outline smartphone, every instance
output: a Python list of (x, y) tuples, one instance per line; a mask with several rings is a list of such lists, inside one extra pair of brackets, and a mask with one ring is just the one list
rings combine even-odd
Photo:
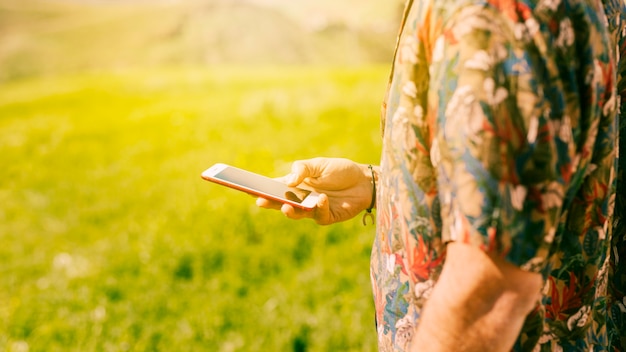
[(265, 176), (221, 163), (217, 163), (201, 173), (203, 179), (225, 186), (233, 188), (253, 195), (291, 205), (298, 208), (306, 210), (312, 210), (316, 205), (318, 200), (319, 194), (313, 191), (300, 188), (290, 187), (281, 182)]

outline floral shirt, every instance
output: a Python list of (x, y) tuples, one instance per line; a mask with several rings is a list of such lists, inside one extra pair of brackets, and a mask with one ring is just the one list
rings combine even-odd
[(619, 142), (623, 153), (626, 132), (619, 141), (619, 129), (626, 129), (626, 118), (619, 101), (626, 98), (625, 63), (619, 61), (620, 51), (626, 56), (626, 11), (621, 0), (409, 0), (398, 40), (388, 94), (382, 109), (383, 147), (379, 184), (377, 234), (373, 248), (371, 269), (380, 351), (405, 351), (445, 260), (445, 243), (458, 240), (500, 255), (523, 269), (544, 275), (543, 298), (527, 319), (513, 350), (517, 351), (626, 351), (626, 262), (626, 240), (623, 173), (626, 168), (626, 158), (618, 159)]

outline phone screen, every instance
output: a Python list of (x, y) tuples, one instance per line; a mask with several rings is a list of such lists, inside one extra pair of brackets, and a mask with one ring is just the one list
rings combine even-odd
[(288, 186), (282, 183), (267, 177), (243, 170), (231, 167), (227, 167), (212, 177), (223, 180), (230, 183), (236, 184), (249, 189), (258, 190), (269, 195), (280, 198), (284, 198), (301, 204), (305, 198), (312, 192), (310, 191)]

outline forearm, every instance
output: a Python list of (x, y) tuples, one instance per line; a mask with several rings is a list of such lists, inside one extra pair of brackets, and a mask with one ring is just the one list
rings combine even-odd
[(480, 250), (461, 244), (448, 245), (448, 259), (441, 276), (424, 310), (412, 344), (412, 351), (426, 350), (431, 351), (510, 351), (520, 331), (526, 316), (533, 308), (538, 300), (541, 281), (540, 275), (525, 272), (502, 261), (489, 257)]

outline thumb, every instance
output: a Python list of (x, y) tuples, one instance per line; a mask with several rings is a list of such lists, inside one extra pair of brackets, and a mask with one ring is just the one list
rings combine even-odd
[(317, 177), (317, 175), (314, 175), (312, 171), (314, 169), (307, 160), (299, 160), (292, 163), (291, 173), (287, 176), (286, 181), (288, 186), (296, 186), (303, 182), (305, 178), (310, 177)]

